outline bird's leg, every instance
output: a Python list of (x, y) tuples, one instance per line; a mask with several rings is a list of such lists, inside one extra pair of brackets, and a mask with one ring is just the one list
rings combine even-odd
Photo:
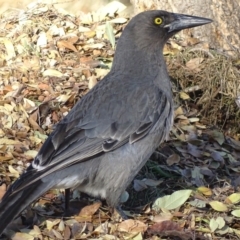
[(129, 218), (127, 216), (122, 209), (120, 205), (119, 205), (115, 208), (119, 215), (121, 216), (123, 220), (127, 220)]
[(65, 189), (65, 208), (64, 211), (66, 215), (69, 208), (70, 194), (70, 189), (68, 188), (69, 189)]

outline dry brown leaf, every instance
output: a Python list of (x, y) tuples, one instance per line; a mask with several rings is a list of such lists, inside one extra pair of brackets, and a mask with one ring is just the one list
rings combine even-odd
[(90, 216), (91, 217), (96, 213), (101, 206), (101, 202), (97, 202), (95, 203), (87, 206), (82, 209), (81, 210), (79, 214), (79, 216), (83, 217), (87, 216), (88, 217)]
[(148, 232), (152, 234), (156, 234), (167, 231), (182, 231), (182, 230), (181, 226), (177, 223), (172, 221), (162, 221), (164, 222), (157, 223), (153, 225), (150, 228), (149, 226)]
[(13, 159), (13, 156), (11, 155), (6, 155), (4, 156), (0, 156), (0, 162), (3, 161), (7, 161)]
[(65, 226), (64, 233), (64, 239), (66, 240), (70, 239), (71, 233), (69, 226)]
[(0, 201), (6, 192), (6, 185), (4, 182), (0, 187)]
[(34, 130), (37, 130), (42, 131), (42, 130), (38, 124), (37, 125), (36, 121), (34, 121), (30, 116), (28, 120), (31, 126), (32, 126)]
[(57, 43), (58, 48), (62, 49), (60, 48), (66, 48), (71, 50), (75, 52), (79, 52), (78, 51), (75, 46), (74, 46), (72, 42), (64, 40), (59, 40)]
[(137, 220), (129, 219), (130, 220), (126, 220), (122, 222), (118, 225), (118, 231), (123, 232), (134, 233), (145, 232), (147, 229), (147, 225), (141, 221)]
[(52, 231), (57, 239), (64, 239), (61, 234), (61, 233), (54, 229), (50, 230)]
[(27, 71), (31, 70), (35, 71), (39, 71), (40, 69), (40, 63), (39, 58), (38, 58), (35, 56), (31, 57), (31, 58), (29, 57), (24, 59), (22, 64), (20, 64), (20, 70)]
[(188, 36), (187, 41), (189, 46), (195, 45), (201, 41), (197, 38), (189, 37)]
[(173, 215), (170, 213), (163, 213), (160, 215), (155, 215), (152, 220), (154, 222), (158, 223), (162, 222), (169, 221), (173, 218)]
[(186, 63), (186, 66), (188, 69), (195, 70), (198, 68), (199, 68), (200, 64), (203, 62), (204, 58), (196, 57), (198, 58), (194, 58), (190, 60)]
[(50, 86), (47, 84), (43, 83), (39, 83), (38, 86), (39, 89), (48, 91)]
[(17, 140), (14, 140), (6, 138), (0, 138), (0, 145), (11, 145), (18, 144), (21, 143)]
[(180, 156), (177, 154), (172, 154), (172, 155), (168, 157), (166, 161), (169, 166), (170, 166), (176, 163), (179, 163), (180, 159)]

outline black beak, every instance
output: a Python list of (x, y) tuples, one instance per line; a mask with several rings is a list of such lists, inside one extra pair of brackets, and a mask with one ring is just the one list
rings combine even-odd
[(175, 18), (171, 23), (166, 25), (165, 28), (168, 28), (168, 31), (169, 33), (175, 31), (180, 31), (180, 30), (194, 27), (210, 23), (213, 21), (211, 19), (199, 17), (187, 15), (178, 14), (174, 14), (174, 18)]

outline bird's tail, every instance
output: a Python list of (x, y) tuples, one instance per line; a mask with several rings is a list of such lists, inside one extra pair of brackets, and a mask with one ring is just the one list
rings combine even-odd
[[(23, 189), (19, 191), (15, 190), (16, 191), (12, 191), (12, 187), (10, 187), (8, 191), (7, 191), (2, 200), (0, 203), (0, 236), (8, 225), (9, 225), (14, 218), (15, 218), (26, 208), (34, 201), (42, 195), (51, 188), (54, 186), (51, 186), (51, 182), (44, 182), (40, 179), (35, 182), (31, 184)], [(16, 180), (16, 185), (17, 183), (20, 180)]]

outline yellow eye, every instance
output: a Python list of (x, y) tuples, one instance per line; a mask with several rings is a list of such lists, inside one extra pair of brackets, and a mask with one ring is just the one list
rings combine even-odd
[(154, 23), (157, 25), (161, 25), (163, 21), (162, 18), (158, 17), (157, 16), (154, 20)]

